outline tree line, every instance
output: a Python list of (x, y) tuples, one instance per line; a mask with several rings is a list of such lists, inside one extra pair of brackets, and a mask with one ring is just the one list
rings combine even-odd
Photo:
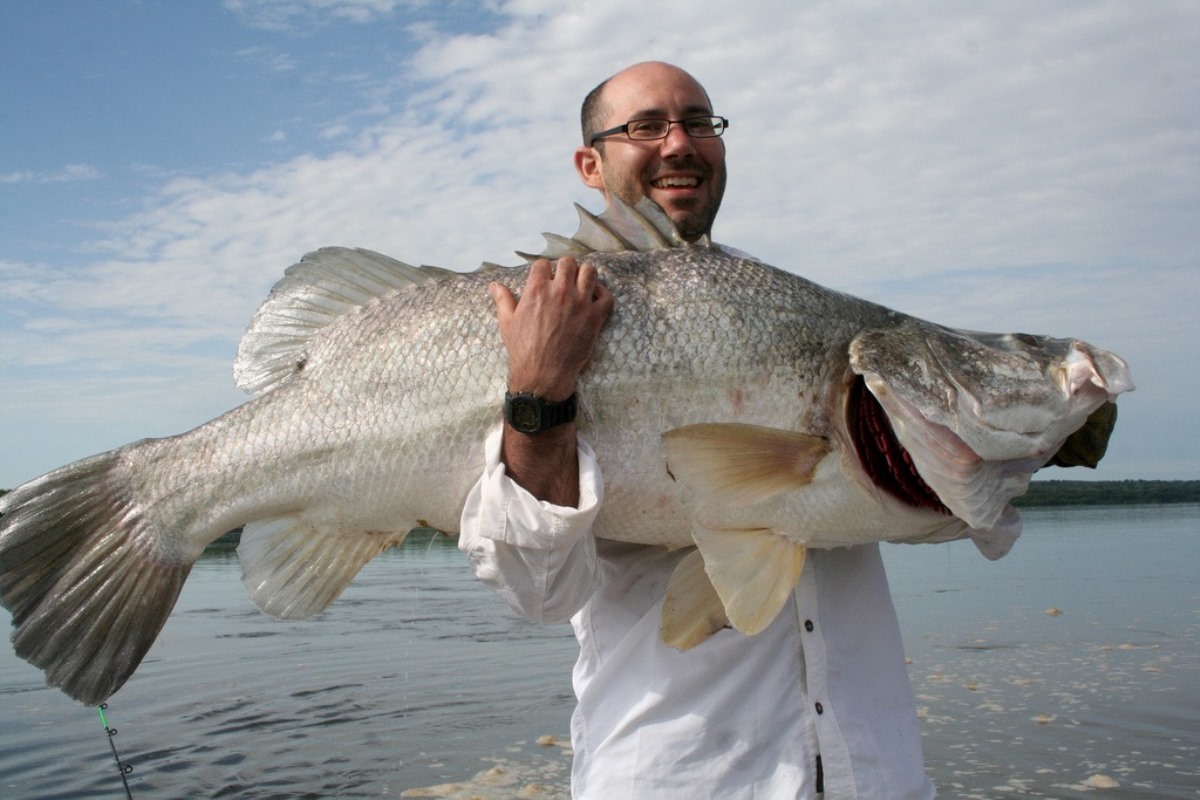
[(1039, 480), (1031, 482), (1028, 492), (1024, 496), (1014, 499), (1013, 505), (1020, 507), (1092, 505), (1167, 504), (1172, 503), (1200, 503), (1200, 480), (1171, 481), (1167, 480), (1080, 481), (1064, 480)]

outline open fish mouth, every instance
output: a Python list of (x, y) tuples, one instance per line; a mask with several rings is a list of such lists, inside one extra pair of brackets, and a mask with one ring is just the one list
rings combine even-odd
[(846, 423), (860, 466), (875, 486), (910, 507), (930, 510), (947, 515), (953, 514), (920, 475), (908, 450), (900, 443), (882, 406), (866, 386), (865, 380), (857, 375), (850, 384), (846, 406)]
[[(928, 510), (947, 515), (954, 514), (921, 475), (911, 454), (897, 436), (887, 412), (868, 388), (863, 376), (855, 376), (848, 389), (845, 410), (846, 427), (861, 469), (874, 486), (909, 507)], [(1116, 423), (1117, 407), (1114, 402), (1105, 402), (1087, 418), (1083, 426), (1073, 432), (1049, 458), (1045, 465), (1095, 467), (1105, 454), (1108, 442)], [(946, 448), (965, 455), (970, 451), (967, 444), (946, 427), (925, 421), (926, 427), (936, 428)], [(917, 415), (916, 409), (909, 407), (912, 417)], [(981, 418), (977, 422), (983, 426), (987, 422)]]

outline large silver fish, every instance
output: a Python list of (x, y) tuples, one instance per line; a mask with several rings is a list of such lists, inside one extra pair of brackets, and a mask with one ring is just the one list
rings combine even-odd
[[(1020, 529), (1009, 500), (1025, 491), (1031, 473), (1051, 460), (1093, 462), (1104, 451), (1115, 395), (1133, 388), (1127, 366), (1119, 357), (1076, 340), (952, 331), (822, 287), (771, 266), (682, 241), (665, 215), (648, 202), (635, 210), (619, 203), (598, 219), (581, 210), (581, 230), (570, 239), (548, 235), (548, 254), (587, 257), (616, 297), (615, 309), (579, 389), (582, 434), (594, 444), (606, 481), (606, 498), (594, 531), (600, 537), (676, 548), (696, 546), (672, 578), (663, 612), (663, 638), (681, 648), (691, 647), (728, 621), (747, 634), (759, 631), (773, 618), (798, 580), (806, 547), (835, 547), (882, 540), (938, 541), (970, 535), (990, 558), (1005, 553)], [(309, 255), (288, 270), (252, 322), (238, 352), (235, 379), (256, 398), (185, 435), (142, 441), (62, 467), (0, 497), (0, 600), (13, 614), (15, 652), (44, 671), (49, 684), (88, 704), (103, 701), (132, 674), (165, 622), (192, 565), (210, 541), (244, 525), (239, 551), (246, 585), (260, 608), (278, 617), (303, 618), (328, 606), (367, 561), (419, 526), (455, 531), (466, 492), (482, 469), (482, 440), (500, 420), (507, 365), (485, 284), (494, 280), (518, 289), (527, 269), (484, 268), (470, 275), (408, 266), (369, 251), (329, 248)]]

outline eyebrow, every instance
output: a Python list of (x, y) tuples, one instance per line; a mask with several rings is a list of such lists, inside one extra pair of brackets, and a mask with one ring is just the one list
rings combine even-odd
[[(654, 108), (644, 109), (634, 113), (629, 119), (664, 118), (668, 117), (668, 112), (662, 108), (656, 107)], [(683, 114), (699, 114), (710, 115), (714, 112), (706, 105), (702, 105), (695, 104), (684, 107)]]

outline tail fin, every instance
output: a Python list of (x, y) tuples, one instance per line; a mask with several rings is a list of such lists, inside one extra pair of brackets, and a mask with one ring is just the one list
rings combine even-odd
[(97, 705), (119, 689), (140, 663), (170, 613), (194, 560), (194, 555), (166, 552), (156, 545), (122, 477), (120, 450), (73, 463), (32, 481), (0, 497), (0, 604), (12, 612), (14, 631), (12, 639), (17, 655), (43, 670), (48, 684), (87, 704)]

